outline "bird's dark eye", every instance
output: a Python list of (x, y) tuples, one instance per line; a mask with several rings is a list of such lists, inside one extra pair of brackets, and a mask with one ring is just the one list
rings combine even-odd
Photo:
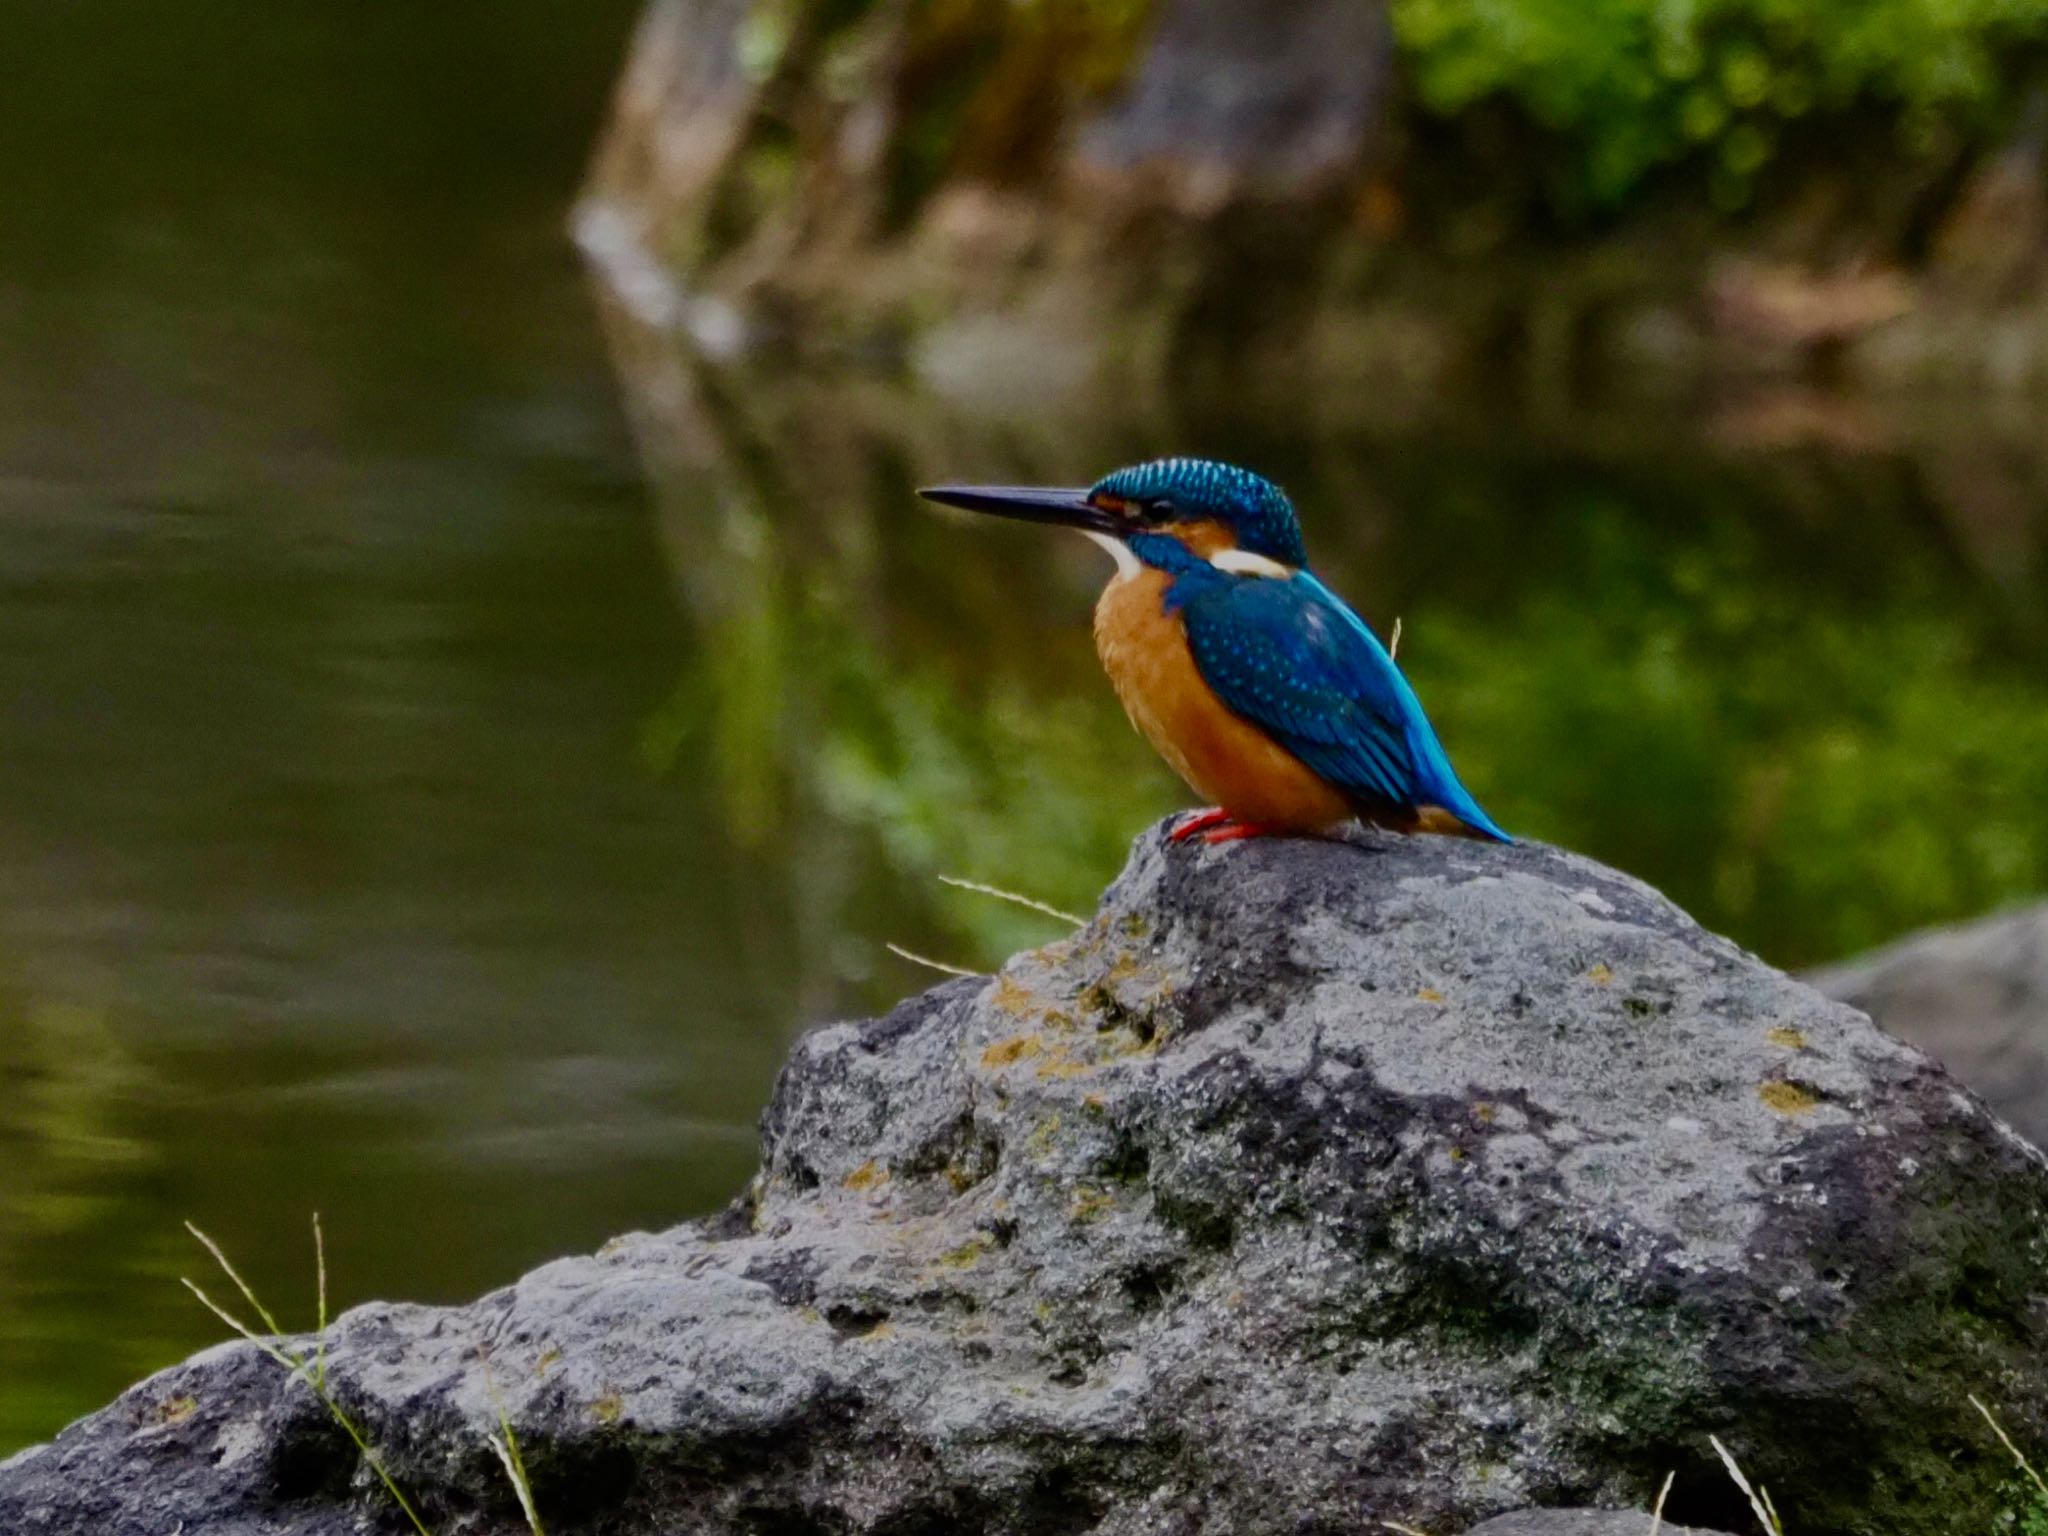
[(1149, 525), (1159, 525), (1172, 521), (1176, 512), (1170, 499), (1163, 497), (1156, 497), (1141, 503), (1138, 509), (1141, 520)]

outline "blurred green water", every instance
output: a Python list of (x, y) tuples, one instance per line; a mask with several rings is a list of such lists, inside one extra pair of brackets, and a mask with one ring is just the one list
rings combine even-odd
[(1775, 960), (1798, 964), (2048, 885), (2048, 482), (2037, 457), (1971, 421), (1879, 445), (1762, 447), (1760, 432), (1713, 433), (1692, 410), (1544, 424), (1477, 405), (1428, 429), (1389, 435), (1334, 409), (1273, 420), (1246, 390), (1159, 411), (967, 420), (901, 389), (809, 379), (700, 379), (663, 344), (605, 329), (560, 229), (631, 7), (505, 6), (0, 6), (0, 497), (0, 1448), (29, 1441), (219, 1332), (174, 1283), (202, 1267), (180, 1221), (212, 1229), (290, 1320), (310, 1315), (309, 1211), (324, 1213), (337, 1300), (466, 1296), (551, 1254), (711, 1208), (750, 1168), (752, 1121), (791, 1032), (838, 1010), (880, 1006), (926, 979), (882, 944), (983, 964), (1058, 925), (936, 884), (954, 872), (1085, 909), (1135, 831), (1181, 796), (1115, 711), (1085, 637), (1101, 557), (1079, 543), (934, 516), (904, 492), (935, 475), (1074, 479), (1143, 453), (1199, 449), (1258, 463), (1297, 492), (1323, 572), (1379, 625), (1403, 619), (1402, 655), (1470, 782), (1505, 823), (1623, 864)]

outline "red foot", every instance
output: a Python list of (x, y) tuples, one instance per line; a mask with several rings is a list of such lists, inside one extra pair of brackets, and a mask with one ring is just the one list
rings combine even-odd
[(1266, 836), (1285, 835), (1286, 829), (1266, 824), (1233, 822), (1203, 833), (1203, 841), (1207, 844), (1214, 845), (1232, 841)]
[(1191, 813), (1175, 825), (1169, 835), (1170, 841), (1179, 843), (1200, 832), (1230, 822), (1230, 814), (1222, 808), (1211, 808)]

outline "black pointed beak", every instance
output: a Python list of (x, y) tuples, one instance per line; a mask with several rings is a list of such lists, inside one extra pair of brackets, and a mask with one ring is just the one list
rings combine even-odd
[(1121, 533), (1122, 525), (1114, 515), (1091, 502), (1088, 489), (991, 486), (940, 486), (920, 489), (917, 494), (927, 500), (947, 506), (1009, 518), (1112, 534)]

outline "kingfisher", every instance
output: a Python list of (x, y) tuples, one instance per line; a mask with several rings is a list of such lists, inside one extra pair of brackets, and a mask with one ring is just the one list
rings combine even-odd
[(1295, 507), (1276, 484), (1244, 468), (1197, 458), (1167, 458), (1119, 469), (1087, 488), (950, 485), (922, 489), (924, 499), (954, 508), (1076, 529), (1107, 550), (1116, 568), (1095, 609), (1094, 634), (1100, 659), (1131, 721), (1199, 797), (1214, 804), (1179, 821), (1170, 836), (1216, 843), (1268, 835), (1326, 835), (1354, 820), (1399, 831), (1444, 833), (1511, 843), (1460, 782), (1416, 695), (1385, 646), (1360, 617), (1311, 572)]

